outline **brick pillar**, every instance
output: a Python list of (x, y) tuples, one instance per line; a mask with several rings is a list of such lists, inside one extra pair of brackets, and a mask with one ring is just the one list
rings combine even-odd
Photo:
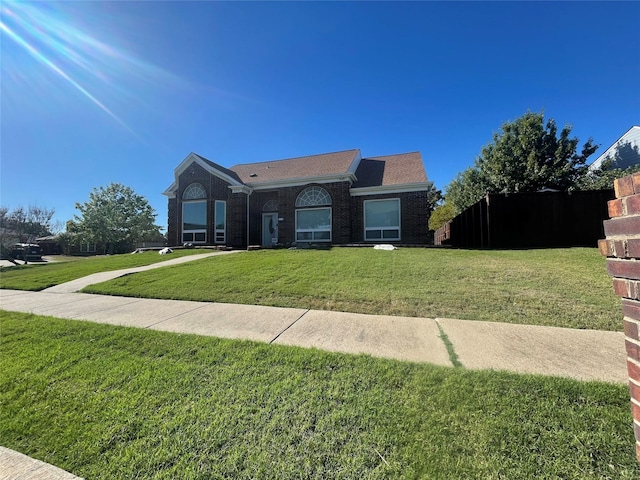
[(604, 221), (605, 240), (599, 240), (599, 251), (607, 257), (607, 271), (613, 278), (614, 292), (621, 298), (625, 337), (625, 346), (627, 354), (627, 364), (632, 412), (634, 420), (633, 424), (636, 442), (636, 457), (640, 462), (640, 294), (640, 172), (614, 181), (615, 199), (608, 202), (609, 220)]

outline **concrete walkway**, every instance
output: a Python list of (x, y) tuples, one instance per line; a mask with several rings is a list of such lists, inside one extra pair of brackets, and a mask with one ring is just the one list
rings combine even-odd
[[(363, 353), (378, 357), (453, 366), (442, 336), (446, 336), (463, 366), (469, 369), (490, 369), (565, 377), (586, 381), (595, 380), (621, 384), (627, 384), (626, 358), (624, 333), (437, 318), (437, 319), (358, 314), (301, 309), (184, 301), (130, 298), (74, 293), (88, 285), (136, 272), (232, 252), (216, 252), (178, 258), (145, 267), (96, 274), (39, 292), (0, 290), (0, 309), (132, 327), (236, 339), (245, 339), (283, 345), (291, 345), (354, 354)], [(66, 477), (53, 473), (40, 476), (41, 463), (7, 449), (0, 449), (0, 479), (78, 478), (70, 474)], [(22, 470), (15, 462), (23, 464)]]
[(218, 251), (173, 258), (169, 258), (168, 260), (149, 265), (112, 271), (100, 272), (68, 282), (51, 287), (42, 291), (53, 293), (71, 293), (79, 291), (86, 286), (111, 280), (126, 275), (178, 264), (194, 261), (213, 256), (243, 252), (239, 250), (233, 251)]
[(59, 468), (41, 461), (32, 458), (10, 449), (0, 446), (0, 480), (82, 480), (81, 478)]

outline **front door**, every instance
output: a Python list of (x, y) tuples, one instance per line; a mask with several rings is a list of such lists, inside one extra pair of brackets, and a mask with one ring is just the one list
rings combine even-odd
[(276, 245), (278, 241), (278, 213), (266, 213), (262, 215), (262, 246), (270, 247)]

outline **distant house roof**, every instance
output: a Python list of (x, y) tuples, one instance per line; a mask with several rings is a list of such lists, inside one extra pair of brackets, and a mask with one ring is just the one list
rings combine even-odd
[(627, 169), (630, 166), (640, 164), (640, 126), (633, 126), (597, 158), (589, 167), (591, 170), (598, 169), (607, 158), (613, 159), (613, 168)]
[(415, 152), (368, 158), (362, 159), (359, 148), (343, 151), (255, 163), (241, 164), (228, 168), (223, 167), (195, 153), (188, 155), (175, 170), (175, 182), (163, 193), (170, 197), (175, 196), (179, 175), (195, 162), (211, 173), (225, 180), (230, 184), (233, 191), (242, 191), (261, 190), (314, 183), (325, 183), (339, 181), (350, 181), (352, 195), (364, 195), (377, 193), (424, 190), (430, 186), (420, 153)]

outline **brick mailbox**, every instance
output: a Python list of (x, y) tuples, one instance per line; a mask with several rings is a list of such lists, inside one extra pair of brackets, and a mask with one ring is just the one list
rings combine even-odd
[(614, 181), (615, 199), (608, 202), (609, 220), (604, 221), (605, 240), (599, 240), (599, 251), (607, 257), (607, 271), (613, 278), (614, 292), (621, 298), (625, 337), (625, 346), (627, 354), (627, 365), (633, 422), (636, 444), (636, 455), (640, 462), (640, 172)]

